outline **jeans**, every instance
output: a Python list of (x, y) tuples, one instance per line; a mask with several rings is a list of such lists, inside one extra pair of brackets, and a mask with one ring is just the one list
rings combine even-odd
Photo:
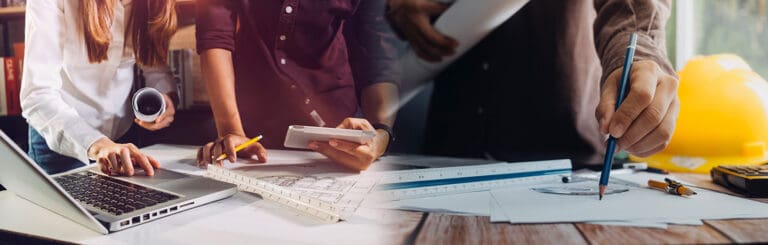
[(29, 145), (28, 156), (34, 161), (47, 173), (51, 175), (63, 172), (80, 167), (85, 166), (85, 164), (77, 159), (62, 155), (50, 149), (47, 145), (44, 138), (33, 128), (29, 127)]
[[(29, 126), (29, 145), (28, 156), (34, 161), (47, 173), (51, 175), (63, 172), (84, 166), (87, 165), (77, 159), (62, 155), (50, 149), (46, 143), (44, 138), (33, 128)], [(115, 140), (116, 143), (133, 143), (141, 147), (138, 140), (139, 130), (134, 124), (120, 139)]]

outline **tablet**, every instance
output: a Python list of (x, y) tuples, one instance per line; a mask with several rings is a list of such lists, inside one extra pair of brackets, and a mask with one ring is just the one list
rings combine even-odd
[(375, 131), (368, 131), (348, 129), (344, 129), (321, 127), (294, 125), (288, 126), (288, 129), (284, 144), (285, 147), (290, 148), (309, 149), (308, 144), (312, 141), (317, 141), (326, 142), (332, 139), (344, 140), (361, 144), (372, 142), (376, 134)]

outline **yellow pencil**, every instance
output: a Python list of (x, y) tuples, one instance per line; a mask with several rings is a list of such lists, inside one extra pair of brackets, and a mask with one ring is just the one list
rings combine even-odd
[[(237, 152), (259, 141), (263, 137), (260, 135), (256, 137), (255, 137), (244, 143), (235, 147), (234, 151)], [(223, 160), (227, 158), (227, 155), (223, 153), (214, 161), (219, 161)]]

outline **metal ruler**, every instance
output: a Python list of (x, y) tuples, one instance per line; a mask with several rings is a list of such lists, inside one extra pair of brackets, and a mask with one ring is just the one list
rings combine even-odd
[(336, 206), (330, 203), (314, 198), (303, 195), (299, 192), (251, 177), (238, 174), (223, 167), (212, 165), (208, 165), (206, 177), (229, 183), (236, 184), (240, 190), (258, 194), (264, 199), (271, 200), (294, 209), (300, 212), (320, 219), (325, 222), (332, 223), (340, 221), (341, 217)]
[(572, 167), (569, 159), (558, 160), (488, 164), (481, 165), (394, 171), (381, 173), (376, 188), (375, 197), (384, 200), (398, 200), (446, 195), (489, 190), (497, 188), (509, 187), (525, 183), (540, 182), (558, 180), (564, 175), (570, 175)]

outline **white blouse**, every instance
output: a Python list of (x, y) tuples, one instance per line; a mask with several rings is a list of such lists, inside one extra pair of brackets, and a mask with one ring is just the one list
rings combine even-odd
[[(61, 154), (75, 158), (88, 164), (87, 149), (97, 140), (105, 136), (115, 140), (127, 131), (133, 122), (133, 115), (129, 105), (133, 82), (133, 70), (135, 58), (131, 48), (125, 48), (125, 32), (130, 6), (129, 0), (115, 6), (114, 19), (111, 28), (112, 41), (108, 50), (108, 60), (95, 64), (89, 62), (79, 19), (78, 0), (36, 0), (26, 2), (25, 51), (21, 90), (21, 100), (22, 114), (29, 124), (41, 134), (51, 149)], [(164, 93), (175, 91), (175, 85), (166, 67), (144, 70), (147, 86), (154, 87)]]

